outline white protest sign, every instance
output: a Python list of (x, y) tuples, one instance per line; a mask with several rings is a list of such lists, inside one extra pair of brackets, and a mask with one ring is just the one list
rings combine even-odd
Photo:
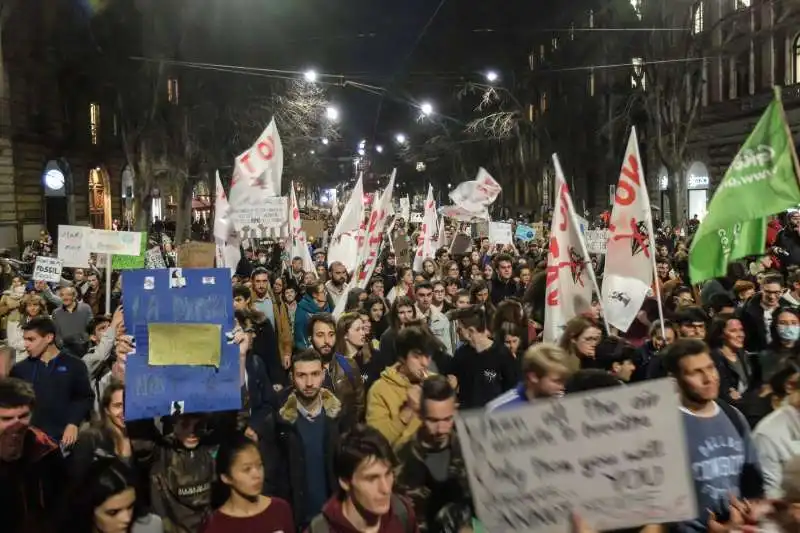
[(114, 231), (88, 228), (84, 228), (84, 248), (90, 252), (117, 255), (123, 255), (138, 256), (141, 252), (141, 240), (142, 236), (140, 232)]
[(508, 245), (513, 244), (513, 233), (511, 224), (499, 222), (489, 222), (489, 239), (492, 244), (499, 244)]
[(607, 248), (607, 243), (609, 235), (609, 230), (585, 230), (584, 236), (586, 241), (587, 251), (594, 254), (606, 254)]
[(255, 228), (253, 227), (276, 228), (288, 223), (288, 203), (286, 197), (270, 197), (264, 199), (257, 205), (242, 206), (236, 209), (231, 215), (235, 226), (238, 230), (245, 227)]
[(89, 266), (90, 251), (84, 247), (84, 232), (90, 228), (78, 226), (58, 225), (57, 257), (62, 260), (62, 266), (73, 268), (85, 268)]
[(57, 283), (61, 281), (62, 266), (62, 262), (60, 259), (46, 256), (37, 256), (32, 277), (33, 280)]
[(157, 246), (151, 248), (146, 251), (145, 260), (145, 264), (146, 268), (154, 269), (163, 268), (167, 268), (163, 257), (160, 248)]
[(484, 410), (462, 413), (456, 423), (478, 517), (489, 532), (564, 533), (569, 530), (571, 512), (575, 512), (597, 531), (688, 520), (698, 517), (694, 488), (686, 450), (683, 421), (673, 381), (664, 379), (631, 386), (607, 389), (569, 396), (562, 400), (538, 401), (529, 406), (486, 414)]

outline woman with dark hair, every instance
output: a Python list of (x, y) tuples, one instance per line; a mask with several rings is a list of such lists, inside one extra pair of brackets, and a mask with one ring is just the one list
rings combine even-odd
[(398, 297), (407, 297), (413, 299), (414, 295), (414, 276), (412, 268), (407, 266), (401, 266), (397, 268), (397, 283), (389, 292), (386, 297), (388, 302), (393, 303)]
[(371, 324), (371, 333), (373, 338), (379, 340), (385, 331), (388, 329), (389, 325), (386, 301), (381, 297), (377, 295), (370, 295), (363, 305), (364, 310), (368, 313)]
[(738, 317), (728, 314), (722, 314), (713, 318), (706, 335), (706, 342), (709, 347), (720, 377), (719, 398), (733, 404), (742, 400), (745, 394), (751, 389), (753, 377), (752, 368), (744, 350), (746, 336), (744, 328)]
[(526, 344), (527, 334), (527, 328), (523, 328), (519, 324), (512, 322), (502, 322), (498, 328), (494, 330), (494, 338), (496, 342), (503, 342), (509, 350), (514, 358), (518, 359), (520, 354), (524, 353)]
[[(340, 316), (336, 324), (336, 342), (334, 348), (335, 353), (343, 355), (356, 367), (360, 369), (362, 378), (367, 386), (367, 378), (371, 378), (369, 383), (377, 379), (381, 370), (373, 368), (373, 355), (370, 341), (366, 335), (364, 323), (359, 312), (349, 312)], [(372, 371), (367, 373), (366, 367), (370, 367)], [(364, 413), (360, 413), (359, 420)]]
[(603, 338), (603, 330), (597, 322), (586, 317), (577, 316), (567, 322), (558, 345), (569, 354), (567, 365), (572, 372), (582, 369), (602, 368), (596, 360), (596, 348)]
[(346, 297), (345, 312), (351, 312), (355, 311), (362, 306), (364, 302), (367, 298), (367, 294), (366, 290), (356, 287), (349, 290)]
[(216, 468), (217, 476), (212, 488), (212, 504), (215, 510), (208, 518), (201, 529), (201, 533), (243, 533), (253, 531), (282, 531), (287, 533), (295, 531), (295, 527), (292, 510), (288, 502), (279, 498), (261, 495), (265, 474), (261, 456), (255, 443), (241, 434), (235, 434), (229, 441), (220, 446), (216, 459)]
[(797, 357), (800, 353), (800, 310), (793, 307), (780, 307), (773, 312), (770, 330), (771, 341), (767, 348), (760, 353), (753, 361), (754, 384), (760, 384), (769, 380), (771, 376), (786, 358)]
[(60, 529), (60, 533), (164, 533), (162, 520), (157, 516), (143, 512), (141, 506), (137, 506), (137, 494), (131, 469), (116, 457), (101, 457), (91, 464), (79, 483), (68, 493), (70, 497), (65, 504)]

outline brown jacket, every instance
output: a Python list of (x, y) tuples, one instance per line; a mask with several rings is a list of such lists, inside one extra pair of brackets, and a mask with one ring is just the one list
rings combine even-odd
[(343, 424), (348, 428), (364, 420), (366, 408), (366, 392), (360, 369), (357, 363), (352, 359), (347, 358), (341, 354), (336, 354), (329, 365), (328, 370), (332, 391), (342, 404), (342, 414)]
[(287, 306), (283, 301), (279, 301), (279, 297), (273, 298), (273, 308), (275, 321), (276, 333), (278, 341), (278, 353), (281, 358), (287, 357), (291, 357), (293, 346), (293, 335)]

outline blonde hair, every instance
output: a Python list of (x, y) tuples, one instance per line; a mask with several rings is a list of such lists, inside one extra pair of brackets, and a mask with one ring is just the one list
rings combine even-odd
[(568, 364), (569, 358), (568, 353), (560, 347), (554, 344), (546, 343), (540, 343), (529, 348), (525, 353), (522, 359), (522, 369), (524, 374), (533, 373), (538, 377), (542, 378), (551, 373), (558, 373), (566, 376), (572, 373)]

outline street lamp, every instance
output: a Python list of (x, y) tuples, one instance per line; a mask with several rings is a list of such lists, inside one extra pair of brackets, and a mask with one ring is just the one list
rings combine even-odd
[(364, 148), (360, 148), (358, 149), (358, 153), (360, 156), (364, 156), (365, 154), (365, 150)]
[(339, 111), (336, 107), (330, 106), (326, 108), (326, 115), (327, 119), (334, 122), (338, 120), (339, 116)]
[(432, 104), (428, 102), (424, 102), (420, 107), (421, 111), (424, 116), (430, 116), (433, 112), (433, 106)]
[(308, 82), (313, 83), (317, 81), (318, 75), (316, 71), (309, 69), (311, 70), (307, 70), (304, 74), (304, 79)]
[(327, 138), (323, 138), (321, 142), (322, 142), (323, 145), (327, 145), (329, 144), (329, 140)]
[(497, 81), (499, 78), (499, 74), (498, 76), (497, 72), (489, 70), (486, 74), (486, 79), (489, 83), (493, 83)]
[(381, 145), (377, 145), (376, 147), (376, 151), (379, 153), (383, 153), (383, 146)]
[(405, 135), (401, 133), (399, 133), (395, 135), (395, 139), (398, 144), (404, 144), (408, 141)]

